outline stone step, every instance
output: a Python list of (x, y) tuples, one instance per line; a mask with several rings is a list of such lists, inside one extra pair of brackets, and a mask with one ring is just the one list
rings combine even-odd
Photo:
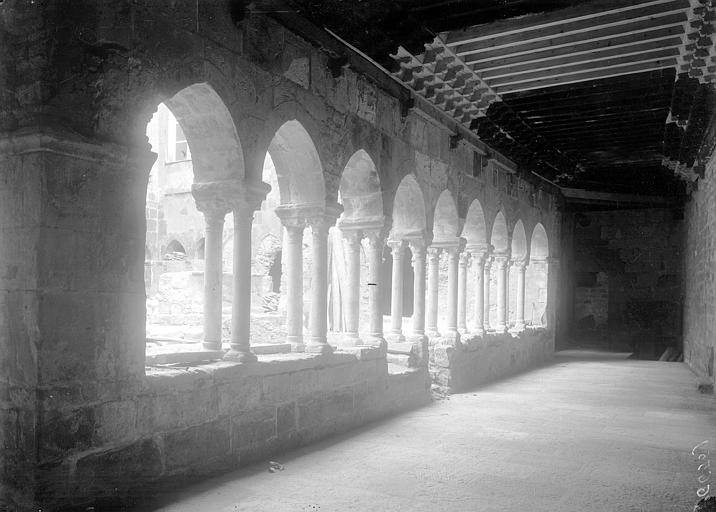
[(388, 364), (392, 364), (402, 366), (408, 368), (414, 368), (418, 366), (418, 357), (414, 354), (391, 354), (390, 352), (387, 356), (387, 360)]
[(387, 348), (388, 354), (400, 354), (409, 355), (414, 353), (414, 344), (410, 342), (389, 342)]

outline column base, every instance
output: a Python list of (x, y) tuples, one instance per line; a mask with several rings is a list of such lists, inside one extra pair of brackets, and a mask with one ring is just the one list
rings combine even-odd
[(482, 336), (484, 335), (486, 331), (482, 328), (472, 328), (474, 329), (470, 331), (470, 334), (474, 336)]
[(407, 337), (408, 341), (412, 343), (416, 350), (417, 355), (419, 360), (418, 365), (424, 367), (428, 366), (429, 358), (429, 339), (427, 335), (423, 334), (412, 334)]
[(435, 330), (428, 330), (427, 329), (426, 334), (429, 338), (437, 338), (441, 337), (441, 333), (439, 331)]
[(211, 341), (203, 341), (202, 343), (202, 347), (204, 350), (215, 351), (221, 351), (222, 349), (222, 344), (221, 342)]
[(224, 355), (223, 359), (229, 361), (233, 361), (242, 363), (246, 363), (257, 362), (258, 360), (257, 356), (253, 353), (249, 351), (241, 350), (237, 350), (231, 349)]
[(328, 344), (325, 340), (319, 341), (312, 341), (305, 345), (304, 352), (306, 353), (326, 355), (334, 353), (333, 347)]
[(466, 328), (468, 327), (460, 327), (459, 326), (458, 331), (461, 335), (466, 335), (470, 333), (470, 331)]
[(359, 337), (358, 333), (354, 333), (344, 333), (341, 339), (341, 345), (348, 346), (346, 347), (360, 346), (364, 345), (363, 340)]
[(364, 341), (367, 345), (379, 347), (383, 348), (387, 348), (387, 343), (382, 333), (369, 333)]
[(494, 327), (494, 331), (498, 333), (507, 333), (508, 331), (508, 329), (506, 325), (504, 324), (499, 324)]
[(454, 346), (460, 342), (461, 338), (460, 333), (456, 331), (448, 331), (442, 335), (440, 339), (440, 343), (446, 345)]
[(518, 333), (524, 331), (526, 327), (524, 323), (516, 323), (513, 327), (509, 329), (510, 334), (511, 333)]
[(406, 338), (405, 337), (402, 333), (402, 332), (398, 333), (393, 332), (389, 333), (385, 336), (385, 337), (388, 342), (404, 342)]
[(291, 352), (304, 352), (305, 348), (305, 345), (301, 336), (297, 336), (289, 335), (286, 340), (291, 346)]

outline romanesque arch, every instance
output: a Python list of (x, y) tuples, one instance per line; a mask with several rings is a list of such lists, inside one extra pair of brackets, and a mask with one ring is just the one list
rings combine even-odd
[(550, 254), (549, 239), (546, 231), (542, 223), (537, 223), (532, 232), (530, 243), (530, 252), (529, 263), (526, 270), (526, 281), (525, 314), (527, 323), (536, 326), (546, 326), (546, 309), (548, 301), (548, 258)]
[(511, 325), (518, 329), (524, 328), (524, 312), (523, 308), (524, 302), (524, 271), (528, 254), (527, 247), (527, 242), (524, 225), (521, 219), (518, 219), (513, 229), (511, 240), (511, 264), (508, 270), (509, 287), (508, 289), (509, 311), (509, 320)]
[(464, 225), (462, 235), (466, 240), (468, 247), (475, 246), (486, 246), (488, 242), (486, 225), (484, 211), (479, 199), (475, 199), (469, 206)]

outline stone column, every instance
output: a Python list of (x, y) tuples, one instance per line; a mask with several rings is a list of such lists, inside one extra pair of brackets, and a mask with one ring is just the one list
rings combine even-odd
[(360, 345), (359, 332), (360, 304), (360, 242), (362, 235), (360, 231), (356, 230), (342, 230), (347, 273), (346, 280), (346, 292), (343, 299), (345, 318), (345, 329), (344, 338), (347, 345)]
[(490, 319), (490, 287), (492, 259), (493, 258), (487, 257), (484, 264), (484, 329), (487, 333), (491, 328)]
[(446, 251), (448, 254), (448, 264), (447, 303), (448, 308), (447, 321), (447, 330), (449, 334), (455, 335), (458, 333), (457, 324), (457, 315), (458, 293), (457, 287), (459, 258), (460, 254), (459, 247), (456, 246), (447, 248)]
[(330, 225), (327, 217), (321, 217), (311, 221), (312, 237), (312, 259), (311, 308), (309, 317), (310, 333), (309, 341), (305, 347), (305, 352), (324, 354), (331, 354), (333, 350), (327, 342), (327, 309), (328, 277), (328, 232)]
[(388, 244), (391, 248), (392, 261), (392, 280), (391, 303), (391, 326), (389, 334), (390, 341), (401, 342), (405, 340), (402, 331), (403, 295), (403, 258), (405, 251), (404, 243), (401, 239), (397, 241), (389, 241)]
[(422, 338), (425, 336), (425, 290), (426, 270), (425, 266), (426, 248), (424, 240), (410, 240), (409, 244), (412, 254), (412, 265), (414, 272), (414, 287), (413, 318), (413, 335)]
[(367, 246), (368, 278), (369, 295), (368, 296), (368, 303), (370, 318), (369, 335), (373, 343), (378, 344), (386, 343), (383, 334), (383, 317), (381, 307), (381, 292), (383, 284), (380, 279), (384, 242), (384, 238), (380, 230), (366, 232)]
[(441, 249), (438, 247), (428, 247), (427, 252), (428, 271), (427, 310), (426, 328), (427, 334), (431, 337), (436, 337), (440, 336), (437, 325), (438, 317), (439, 283), (439, 265)]
[(205, 257), (204, 280), (204, 303), (203, 307), (204, 335), (203, 345), (205, 349), (219, 351), (222, 347), (222, 251), (224, 218), (228, 211), (221, 208), (213, 208), (197, 204), (204, 215), (205, 223)]
[(467, 283), (467, 270), (469, 259), (469, 252), (464, 251), (459, 255), (458, 272), (457, 299), (457, 327), (459, 332), (463, 334), (467, 333), (467, 317), (466, 313), (467, 297), (467, 291), (466, 287)]
[(517, 282), (516, 305), (516, 315), (515, 324), (513, 327), (513, 331), (521, 331), (525, 329), (525, 285), (526, 261), (516, 261), (515, 265), (517, 269)]
[(496, 256), (495, 261), (497, 268), (497, 322), (495, 326), (495, 330), (502, 333), (506, 332), (508, 319), (507, 316), (508, 313), (507, 308), (507, 270), (509, 261), (507, 256), (501, 255), (503, 256)]
[(233, 286), (231, 342), (230, 350), (223, 358), (243, 362), (252, 362), (257, 360), (257, 356), (250, 351), (250, 320), (251, 298), (251, 233), (253, 217), (253, 210), (245, 207), (233, 209), (234, 221)]
[(485, 321), (484, 279), (485, 271), (485, 262), (486, 256), (483, 251), (472, 252), (472, 261), (475, 268), (475, 330), (478, 335), (483, 334)]
[(286, 253), (282, 258), (286, 274), (286, 301), (287, 307), (286, 316), (287, 340), (291, 345), (293, 352), (302, 352), (305, 347), (303, 340), (303, 241), (304, 229), (303, 225), (295, 224), (289, 225), (285, 223), (286, 241)]

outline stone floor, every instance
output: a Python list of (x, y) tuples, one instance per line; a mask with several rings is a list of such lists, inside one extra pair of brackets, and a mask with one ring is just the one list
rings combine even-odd
[(268, 472), (268, 462), (189, 487), (174, 495), (164, 496), (141, 510), (234, 512), (243, 511), (412, 511), (549, 512), (690, 511), (697, 500), (697, 464), (690, 450), (701, 441), (709, 440), (716, 466), (716, 401), (713, 396), (697, 394), (694, 375), (681, 363), (659, 363), (582, 352), (559, 354), (551, 365), (462, 394), (330, 440), (276, 457), (285, 469), (275, 473)]

